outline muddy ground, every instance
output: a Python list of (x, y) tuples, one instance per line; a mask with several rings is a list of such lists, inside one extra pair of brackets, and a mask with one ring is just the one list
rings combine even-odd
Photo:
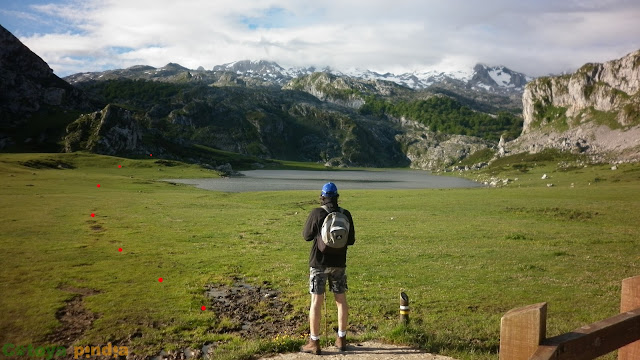
[(56, 318), (60, 321), (61, 325), (57, 332), (48, 336), (47, 341), (54, 344), (62, 344), (69, 345), (81, 337), (84, 332), (90, 328), (92, 324), (99, 316), (90, 312), (84, 307), (83, 300), (85, 296), (91, 296), (99, 292), (91, 289), (84, 289), (67, 286), (59, 289), (74, 294), (72, 298), (66, 302), (64, 306), (56, 312)]
[(266, 281), (260, 286), (251, 286), (236, 278), (234, 284), (230, 286), (210, 285), (206, 287), (206, 296), (211, 299), (211, 310), (215, 312), (219, 318), (229, 320), (230, 325), (223, 327), (219, 332), (236, 334), (244, 338), (272, 338), (278, 335), (299, 335), (307, 320), (306, 314), (295, 313), (292, 305), (281, 300), (279, 291), (270, 288), (270, 284)]
[[(218, 333), (233, 334), (245, 339), (272, 338), (279, 336), (299, 336), (308, 332), (308, 313), (301, 311), (295, 311), (293, 305), (283, 300), (280, 291), (273, 289), (270, 283), (266, 281), (259, 286), (255, 286), (245, 283), (241, 278), (234, 278), (231, 285), (210, 284), (205, 287), (205, 294), (210, 301), (207, 305), (207, 311), (213, 311), (220, 320), (219, 326), (209, 330)], [(100, 293), (96, 290), (76, 288), (67, 286), (59, 289), (74, 294), (57, 313), (56, 317), (61, 324), (57, 331), (46, 338), (46, 342), (64, 345), (67, 349), (67, 356), (58, 360), (72, 359), (73, 349), (72, 345), (81, 338), (99, 316), (87, 310), (84, 305), (84, 298)], [(192, 358), (201, 358), (213, 353), (218, 344), (205, 344), (201, 349), (185, 349), (169, 353), (163, 352), (148, 359), (155, 360), (166, 360)], [(140, 334), (134, 334), (121, 342), (113, 342), (114, 345), (128, 345), (129, 341)], [(134, 359), (141, 358), (131, 353), (129, 358)], [(357, 331), (358, 325), (351, 330)]]

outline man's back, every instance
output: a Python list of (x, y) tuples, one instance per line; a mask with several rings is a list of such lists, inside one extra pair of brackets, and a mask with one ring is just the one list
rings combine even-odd
[(321, 351), (319, 342), (321, 307), (325, 294), (325, 286), (328, 281), (330, 289), (334, 294), (338, 312), (338, 331), (335, 345), (342, 351), (346, 350), (346, 333), (348, 322), (348, 307), (346, 295), (347, 288), (346, 259), (348, 246), (355, 244), (355, 229), (351, 214), (347, 209), (342, 209), (342, 213), (346, 216), (349, 224), (347, 245), (335, 252), (320, 251), (318, 244), (322, 242), (321, 231), (324, 220), (330, 213), (340, 211), (338, 204), (339, 196), (336, 185), (330, 182), (323, 186), (320, 197), (321, 207), (315, 208), (310, 212), (302, 232), (303, 240), (312, 242), (309, 260), (310, 271), (309, 280), (309, 291), (311, 295), (311, 304), (309, 313), (310, 331), (309, 341), (301, 348), (301, 352), (307, 352), (319, 355)]
[(338, 267), (346, 267), (346, 260), (347, 248), (355, 243), (355, 229), (351, 213), (346, 209), (342, 209), (350, 224), (347, 245), (342, 252), (330, 253), (324, 253), (319, 250), (318, 245), (318, 241), (322, 241), (320, 238), (320, 233), (325, 217), (332, 211), (339, 211), (337, 202), (324, 204), (329, 210), (329, 212), (321, 207), (313, 209), (310, 213), (303, 229), (302, 235), (305, 240), (314, 242), (311, 249), (309, 260), (309, 267), (323, 266)]

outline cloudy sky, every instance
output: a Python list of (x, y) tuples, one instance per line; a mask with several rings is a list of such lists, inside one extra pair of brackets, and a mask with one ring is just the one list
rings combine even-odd
[(216, 65), (244, 59), (277, 61), (282, 66), (330, 66), (337, 69), (365, 68), (383, 72), (396, 72), (464, 68), (479, 62), (491, 65), (503, 65), (532, 76), (572, 71), (586, 62), (600, 62), (620, 57), (640, 48), (640, 1), (634, 0), (280, 0), (0, 0), (0, 23), (43, 59), (61, 76), (88, 71), (99, 71), (142, 64), (160, 67), (172, 61), (193, 69), (202, 66), (209, 70)]

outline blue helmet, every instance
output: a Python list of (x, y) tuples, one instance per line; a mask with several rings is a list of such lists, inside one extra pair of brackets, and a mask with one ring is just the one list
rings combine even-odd
[(327, 182), (323, 187), (321, 192), (321, 196), (328, 197), (335, 197), (339, 195), (338, 190), (335, 184), (331, 182)]

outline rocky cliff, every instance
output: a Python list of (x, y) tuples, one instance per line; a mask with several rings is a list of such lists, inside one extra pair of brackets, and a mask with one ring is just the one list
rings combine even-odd
[(138, 153), (142, 151), (141, 147), (142, 133), (138, 120), (134, 118), (134, 114), (128, 110), (114, 105), (108, 105), (103, 110), (87, 114), (81, 116), (67, 127), (67, 135), (64, 139), (65, 151), (68, 152), (83, 150), (110, 155), (122, 155)]
[(640, 49), (619, 59), (601, 63), (588, 63), (572, 74), (555, 77), (539, 78), (527, 84), (523, 97), (523, 111), (524, 121), (522, 135), (515, 141), (507, 145), (511, 150), (536, 152), (545, 148), (554, 148), (585, 153), (605, 160), (640, 160)]
[(477, 137), (437, 133), (429, 130), (426, 126), (417, 122), (404, 118), (394, 119), (400, 126), (402, 130), (395, 138), (402, 146), (403, 150), (410, 162), (410, 167), (415, 169), (432, 170), (441, 170), (453, 166), (477, 151), (494, 148), (494, 144)]
[[(55, 75), (50, 67), (37, 55), (31, 51), (4, 27), (0, 26), (0, 149), (15, 143), (52, 143), (59, 140), (59, 133), (52, 128), (60, 127), (53, 122), (69, 122), (78, 114), (73, 111), (89, 109), (88, 101), (80, 91)], [(18, 129), (29, 122), (28, 128)]]

